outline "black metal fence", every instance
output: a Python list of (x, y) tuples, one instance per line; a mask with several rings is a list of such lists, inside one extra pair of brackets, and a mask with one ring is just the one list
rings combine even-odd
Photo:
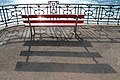
[(59, 1), (48, 1), (48, 3), (46, 4), (18, 4), (10, 5), (0, 6), (0, 27), (8, 27), (10, 25), (18, 25), (22, 23), (20, 23), (22, 20), (21, 15), (28, 15), (28, 13), (31, 14), (84, 14), (85, 16), (84, 21), (85, 19), (85, 24), (89, 24), (92, 25), (90, 24), (101, 25), (103, 24), (108, 25), (119, 25), (120, 19), (120, 5), (108, 5), (92, 4), (59, 4)]

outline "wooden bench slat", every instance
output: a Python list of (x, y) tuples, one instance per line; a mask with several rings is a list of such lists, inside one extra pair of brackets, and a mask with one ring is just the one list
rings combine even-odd
[[(25, 23), (30, 23), (28, 22), (33, 23), (76, 23), (76, 20), (31, 20), (29, 21), (27, 20), (22, 21)], [(84, 21), (82, 20), (78, 20), (77, 23), (84, 23)]]
[(66, 15), (58, 14), (54, 14), (50, 15), (28, 15), (30, 16), (26, 15), (22, 15), (22, 18), (40, 18), (38, 17), (45, 18), (76, 18), (76, 17), (80, 18), (84, 18), (84, 15), (71, 15), (73, 14), (68, 15), (64, 14)]
[[(76, 26), (75, 24), (38, 24), (36, 25), (31, 25), (31, 27), (72, 27), (76, 27)], [(84, 25), (82, 24), (77, 24), (79, 25), (76, 25), (81, 27), (82, 26)], [(25, 27), (30, 27), (29, 25), (25, 25)]]

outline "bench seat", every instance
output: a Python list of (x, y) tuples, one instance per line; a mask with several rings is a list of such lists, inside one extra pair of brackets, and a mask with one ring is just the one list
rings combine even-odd
[[(44, 14), (42, 15), (22, 15), (23, 21), (23, 22), (25, 25), (25, 27), (30, 27), (31, 33), (31, 38), (32, 36), (32, 31), (33, 33), (32, 28), (39, 27), (74, 27), (74, 31), (76, 36), (76, 27), (79, 27), (83, 25), (84, 21), (85, 20), (81, 20), (84, 18), (84, 15), (80, 15), (72, 14), (68, 15), (70, 14)], [(35, 29), (33, 29), (34, 31), (35, 33)]]

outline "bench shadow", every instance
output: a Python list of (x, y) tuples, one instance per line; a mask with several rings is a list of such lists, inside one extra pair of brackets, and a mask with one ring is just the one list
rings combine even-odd
[(15, 71), (19, 71), (30, 72), (60, 72), (75, 73), (116, 73), (116, 71), (108, 64), (77, 64), (63, 63), (49, 63), (45, 62), (47, 63), (43, 62), (18, 62), (16, 65)]
[(86, 58), (96, 57), (101, 58), (102, 57), (99, 53), (95, 52), (72, 52), (66, 51), (68, 52), (64, 51), (21, 51), (20, 56), (47, 56), (60, 57), (88, 57)]
[(27, 41), (22, 45), (25, 46), (61, 46), (74, 47), (92, 47), (92, 46), (91, 42), (85, 41), (86, 40), (82, 41), (61, 41), (47, 40), (41, 41), (43, 40), (39, 41)]

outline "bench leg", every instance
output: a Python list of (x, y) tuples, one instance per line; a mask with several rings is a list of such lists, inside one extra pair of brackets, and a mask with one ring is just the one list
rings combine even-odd
[(33, 37), (32, 35), (33, 39), (34, 41), (35, 35), (35, 27), (33, 27)]
[(35, 27), (33, 27), (34, 34), (35, 36)]
[(75, 38), (77, 37), (76, 29), (77, 27), (74, 28)]
[(32, 36), (33, 33), (32, 32), (32, 27), (30, 27), (30, 36), (31, 34), (30, 39), (32, 41), (33, 34)]
[(31, 37), (30, 35), (31, 40), (34, 40), (35, 34), (35, 28), (34, 27), (30, 27), (30, 33)]
[[(84, 39), (78, 35), (77, 32), (77, 27), (74, 28), (75, 38), (82, 41)], [(80, 32), (80, 34), (81, 34), (81, 33)]]

